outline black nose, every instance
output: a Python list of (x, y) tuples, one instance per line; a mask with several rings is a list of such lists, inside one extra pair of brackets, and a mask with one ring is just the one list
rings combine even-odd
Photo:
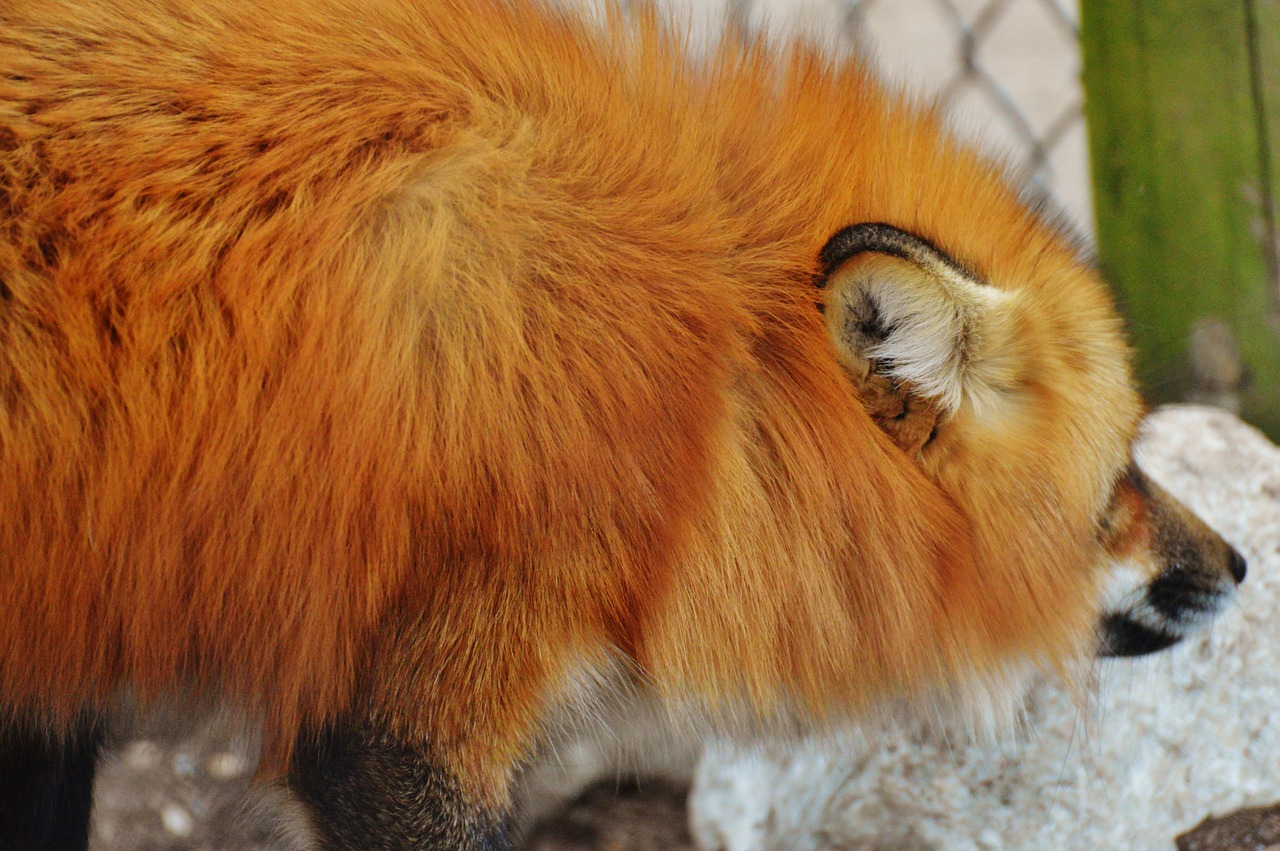
[(1237, 585), (1245, 579), (1247, 572), (1247, 564), (1244, 558), (1233, 547), (1230, 551), (1229, 564), (1231, 573)]

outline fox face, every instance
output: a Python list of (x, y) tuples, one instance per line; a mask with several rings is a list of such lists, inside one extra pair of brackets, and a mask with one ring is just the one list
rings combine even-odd
[[(836, 352), (876, 423), (936, 481), (961, 483), (949, 492), (962, 503), (974, 480), (1005, 472), (972, 464), (975, 455), (965, 442), (998, 421), (999, 435), (986, 437), (1015, 451), (1038, 440), (1034, 432), (1053, 416), (1053, 397), (1037, 387), (1037, 375), (1064, 373), (1043, 363), (1056, 343), (1036, 334), (1052, 307), (1036, 301), (1036, 293), (1016, 286), (1000, 287), (923, 238), (881, 223), (849, 227), (832, 238), (823, 251), (823, 309)], [(1085, 455), (1103, 448), (1102, 468), (1109, 472), (1078, 492), (1081, 513), (1093, 519), (1081, 528), (1097, 532), (1092, 559), (1101, 589), (1097, 628), (1101, 656), (1136, 656), (1168, 648), (1206, 622), (1230, 601), (1247, 571), (1243, 557), (1202, 521), (1144, 474), (1123, 442), (1127, 429), (1111, 435), (1094, 433), (1100, 445), (1077, 447)], [(1089, 402), (1122, 410), (1133, 401), (1105, 380), (1106, 371), (1124, 372), (1122, 354), (1099, 339), (1057, 340), (1089, 352), (1089, 364), (1079, 367), (1100, 394)]]
[(1176, 644), (1204, 624), (1234, 598), (1235, 586), (1245, 579), (1247, 568), (1244, 558), (1195, 515), (1145, 475), (1135, 463), (1121, 475), (1099, 526), (1104, 551), (1114, 565), (1106, 591), (1100, 626), (1101, 654), (1108, 656), (1136, 656), (1158, 651)]

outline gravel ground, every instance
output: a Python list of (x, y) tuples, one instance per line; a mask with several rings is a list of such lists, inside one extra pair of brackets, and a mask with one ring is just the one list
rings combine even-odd
[(695, 847), (688, 828), (685, 805), (689, 788), (658, 781), (641, 783), (602, 782), (591, 787), (562, 811), (536, 825), (522, 846), (525, 851), (694, 851)]
[(256, 760), (256, 741), (237, 732), (237, 726), (217, 715), (172, 711), (155, 714), (118, 737), (101, 768), (96, 782), (90, 846), (93, 851), (283, 851), (292, 847), (272, 828), (278, 819), (270, 795), (249, 784)]
[[(298, 851), (278, 829), (283, 811), (279, 795), (250, 785), (256, 743), (221, 717), (174, 712), (158, 714), (122, 733), (98, 776), (91, 851)], [(521, 845), (521, 851), (694, 851), (685, 813), (686, 788), (672, 782), (611, 780), (593, 785), (574, 801), (535, 824)], [(1177, 839), (1177, 851), (1280, 851), (1280, 806), (1241, 811), (1205, 822)]]
[[(173, 711), (152, 716), (119, 734), (98, 776), (92, 826), (91, 851), (294, 851), (298, 848), (281, 832), (283, 805), (280, 793), (251, 785), (257, 743), (222, 716)], [(644, 782), (622, 780), (597, 783), (560, 811), (533, 825), (521, 846), (522, 851), (694, 851), (684, 808), (688, 787), (660, 781)]]

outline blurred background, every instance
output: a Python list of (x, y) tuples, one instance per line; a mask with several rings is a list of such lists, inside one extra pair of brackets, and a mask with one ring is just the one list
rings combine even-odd
[(750, 32), (767, 32), (778, 40), (800, 37), (838, 53), (857, 52), (891, 83), (937, 103), (956, 134), (1006, 162), (1013, 179), (1040, 193), (1082, 233), (1117, 292), (1137, 351), (1137, 370), (1151, 402), (1196, 401), (1224, 407), (1280, 440), (1280, 231), (1277, 226), (1280, 168), (1280, 3), (1275, 0), (947, 0), (662, 0), (674, 18), (688, 18), (690, 29), (714, 34), (723, 23)]
[[(1033, 184), (1050, 195), (1084, 234), (1092, 237), (1094, 224), (1084, 115), (1078, 2), (1059, 0), (731, 0), (721, 13), (746, 30), (765, 29), (780, 38), (800, 37), (842, 52), (854, 52), (871, 64), (885, 80), (919, 97), (936, 101), (958, 135), (1007, 162), (1016, 179)], [(714, 21), (713, 0), (688, 0), (710, 4), (700, 14)], [(676, 16), (686, 0), (666, 0)]]

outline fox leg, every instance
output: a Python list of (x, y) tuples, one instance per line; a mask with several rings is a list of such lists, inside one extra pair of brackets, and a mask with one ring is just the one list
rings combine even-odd
[(313, 737), (305, 735), (298, 741), (289, 775), (289, 786), (307, 807), (323, 850), (362, 849), (377, 851), (509, 851), (501, 814), (489, 812), (468, 801), (452, 775), (429, 755), (429, 747), (399, 739), (372, 723), (342, 722)]
[(34, 724), (6, 721), (0, 723), (0, 851), (74, 851), (87, 849), (95, 763), (102, 745), (102, 730), (98, 724), (86, 721), (64, 731), (52, 732)]

